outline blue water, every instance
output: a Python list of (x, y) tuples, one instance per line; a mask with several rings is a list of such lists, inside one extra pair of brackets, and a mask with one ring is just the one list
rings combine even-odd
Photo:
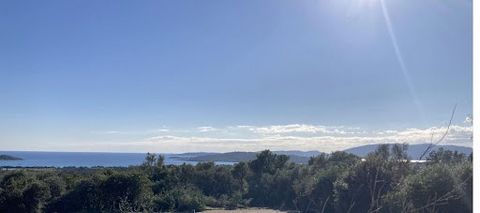
[[(5, 154), (21, 158), (24, 160), (8, 160), (10, 161), (0, 160), (0, 166), (38, 167), (93, 167), (97, 166), (110, 167), (124, 167), (136, 165), (140, 165), (144, 160), (146, 153), (110, 153), (88, 152), (38, 152), (16, 151), (0, 151), (0, 154)], [(198, 162), (192, 161), (187, 161), (177, 157), (180, 155), (174, 154), (164, 154), (165, 158), (165, 164), (170, 165), (179, 165), (184, 163), (191, 164), (195, 164)], [(218, 164), (233, 164), (230, 162), (215, 162)]]

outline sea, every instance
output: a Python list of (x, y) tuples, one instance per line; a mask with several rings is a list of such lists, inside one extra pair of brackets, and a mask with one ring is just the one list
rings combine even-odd
[[(57, 167), (61, 168), (66, 167), (124, 167), (141, 165), (145, 158), (146, 153), (122, 153), (88, 152), (50, 152), (28, 151), (0, 151), (0, 155), (8, 155), (21, 158), (24, 160), (0, 160), (0, 167)], [(184, 154), (162, 154), (165, 158), (165, 165), (173, 165), (190, 164), (194, 165), (198, 163), (197, 161), (192, 161), (186, 160), (190, 157), (194, 157), (195, 154), (190, 155)], [(234, 164), (234, 162), (215, 162), (216, 164), (229, 165)]]

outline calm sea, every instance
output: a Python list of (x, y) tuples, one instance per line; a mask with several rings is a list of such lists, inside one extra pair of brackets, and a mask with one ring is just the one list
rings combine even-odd
[[(40, 152), (18, 151), (0, 151), (0, 154), (4, 154), (22, 158), (24, 160), (16, 160), (10, 161), (0, 160), (0, 166), (40, 167), (93, 167), (97, 166), (110, 167), (125, 167), (135, 165), (140, 165), (143, 161), (145, 157), (146, 153), (111, 153), (89, 152)], [(184, 163), (191, 164), (196, 164), (196, 161), (188, 161), (181, 158), (179, 154), (163, 154), (165, 157), (165, 164), (172, 165), (179, 165)], [(215, 162), (218, 164), (234, 164), (230, 162)], [(186, 158), (186, 155), (182, 156)]]

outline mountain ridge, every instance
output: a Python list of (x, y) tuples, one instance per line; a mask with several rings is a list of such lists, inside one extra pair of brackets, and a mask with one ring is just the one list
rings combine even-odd
[[(227, 162), (237, 162), (254, 160), (259, 152), (251, 152), (233, 151), (235, 152), (215, 153), (211, 152), (203, 153), (185, 153), (175, 156), (175, 158), (189, 161), (208, 162), (206, 161)], [(290, 161), (303, 164), (307, 163), (310, 158), (322, 154), (323, 152), (316, 150), (307, 151), (293, 150), (282, 150), (278, 151), (272, 151), (273, 153), (286, 155), (290, 157)], [(374, 151), (380, 144), (369, 144), (341, 150), (361, 157), (365, 157), (369, 153)], [(415, 144), (409, 145), (407, 152), (408, 156), (412, 159), (418, 159), (429, 144), (424, 144)], [(472, 154), (472, 148), (464, 146), (450, 145), (437, 145), (432, 150), (436, 150), (441, 147), (448, 150), (457, 151), (466, 155)]]

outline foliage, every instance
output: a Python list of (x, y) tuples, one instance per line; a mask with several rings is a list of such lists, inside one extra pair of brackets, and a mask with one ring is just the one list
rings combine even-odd
[(193, 165), (165, 165), (163, 156), (148, 153), (143, 165), (125, 168), (62, 168), (50, 170), (21, 170), (0, 172), (0, 212), (147, 212), (200, 211), (210, 207), (232, 209), (253, 206), (305, 212), (472, 212), (472, 157), (442, 149), (431, 152), (428, 156), (428, 163), (411, 163), (406, 155), (407, 145), (391, 145), (383, 145), (364, 159), (344, 152), (335, 152), (312, 157), (307, 164), (297, 164), (289, 162), (288, 156), (275, 154), (267, 150), (259, 153), (254, 160), (233, 165), (216, 165), (212, 162), (200, 163)]

